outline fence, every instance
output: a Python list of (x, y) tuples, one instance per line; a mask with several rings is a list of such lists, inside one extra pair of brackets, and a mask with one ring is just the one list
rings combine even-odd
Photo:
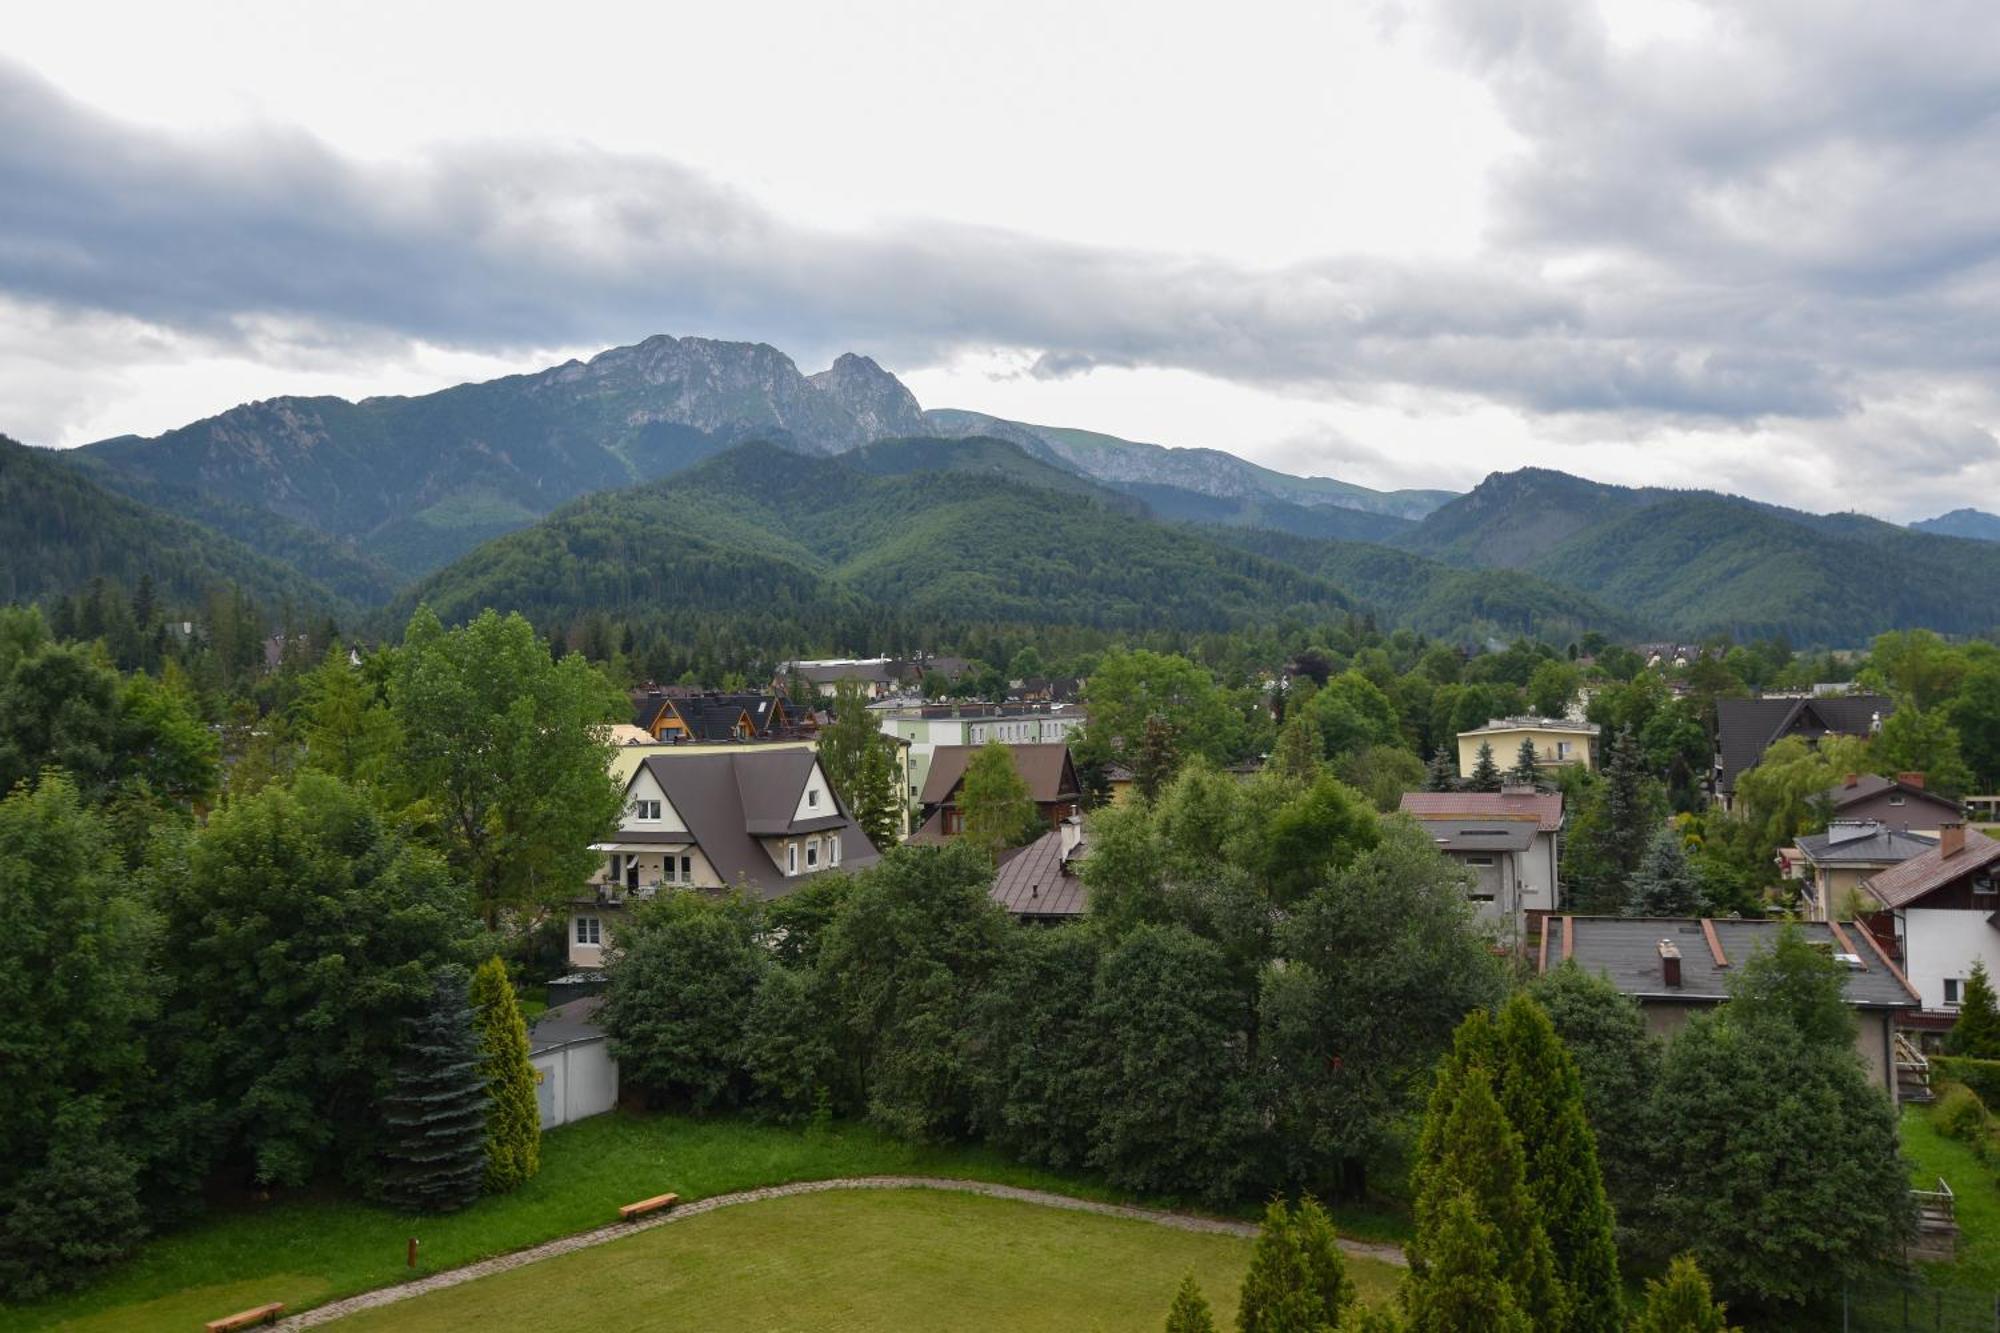
[(1852, 1287), (1842, 1293), (1840, 1330), (1844, 1333), (2000, 1333), (2000, 1293), (1977, 1288), (1937, 1285), (1915, 1275), (1899, 1279)]

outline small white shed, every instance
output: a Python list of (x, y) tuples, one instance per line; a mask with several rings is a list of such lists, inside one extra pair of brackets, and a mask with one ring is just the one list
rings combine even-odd
[(589, 996), (546, 1010), (536, 1021), (530, 1034), (531, 1062), (537, 1072), (537, 1096), (541, 1126), (545, 1130), (612, 1110), (618, 1101), (619, 1067), (609, 1051), (607, 1038), (593, 1020), (603, 997)]

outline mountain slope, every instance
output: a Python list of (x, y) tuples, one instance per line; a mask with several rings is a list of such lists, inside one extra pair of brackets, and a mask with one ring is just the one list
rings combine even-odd
[(1524, 569), (1569, 538), (1605, 520), (1652, 504), (1673, 492), (1635, 489), (1604, 484), (1546, 469), (1528, 468), (1489, 475), (1472, 491), (1445, 503), (1392, 541), (1397, 546), (1452, 564)]
[[(413, 592), (448, 618), (492, 605), (553, 621), (586, 610), (662, 615), (737, 610), (753, 615), (774, 605), (804, 617), (851, 614), (856, 607), (878, 607), (884, 616), (1136, 628), (1222, 629), (1288, 614), (1327, 615), (1350, 609), (1352, 601), (1321, 579), (1211, 539), (1195, 530), (1169, 527), (1086, 494), (1025, 483), (1019, 474), (1040, 464), (1022, 454), (1010, 473), (992, 469), (999, 442), (912, 441), (850, 459), (802, 458), (761, 442), (740, 445), (672, 478), (580, 500), (525, 531), (502, 537), (425, 581)], [(878, 471), (897, 453), (972, 463), (910, 472)]]
[(1451, 492), (1423, 490), (1379, 491), (1325, 477), (1298, 477), (1268, 469), (1216, 449), (1172, 448), (1089, 431), (1016, 422), (960, 410), (942, 409), (924, 412), (925, 423), (934, 433), (947, 436), (984, 435), (1007, 439), (1045, 458), (1066, 464), (1101, 481), (1116, 485), (1165, 485), (1218, 498), (1275, 500), (1297, 505), (1339, 507), (1411, 519), (1419, 518), (1453, 497)]
[(1972, 508), (1959, 508), (1929, 519), (1916, 521), (1908, 525), (1911, 530), (1928, 534), (2000, 542), (2000, 516)]
[(0, 602), (41, 600), (77, 590), (99, 576), (116, 581), (129, 590), (150, 575), (161, 600), (171, 606), (190, 607), (212, 587), (231, 582), (268, 607), (290, 604), (305, 611), (337, 608), (340, 599), (307, 577), (195, 522), (143, 504), (100, 485), (50, 451), (31, 448), (0, 435), (0, 595)]

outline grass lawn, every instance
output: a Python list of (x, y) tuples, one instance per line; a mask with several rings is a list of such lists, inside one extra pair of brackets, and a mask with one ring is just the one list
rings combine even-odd
[[(1158, 1330), (1183, 1273), (1194, 1270), (1226, 1327), (1252, 1242), (1000, 1200), (916, 1191), (808, 1195), (743, 1205), (352, 1317), (341, 1328), (427, 1333), (478, 1327), (484, 1333), (541, 1333), (554, 1319), (579, 1320), (593, 1327), (788, 1330)], [(1382, 1264), (1349, 1259), (1349, 1270), (1371, 1303), (1388, 1299), (1397, 1274)]]
[(542, 1174), (521, 1189), (450, 1216), (414, 1218), (346, 1199), (298, 1198), (222, 1212), (149, 1242), (136, 1258), (86, 1290), (24, 1308), (0, 1309), (0, 1330), (76, 1329), (94, 1333), (133, 1333), (198, 1324), (253, 1304), (276, 1300), (297, 1308), (403, 1280), (406, 1237), (422, 1240), (420, 1272), (434, 1272), (608, 1223), (619, 1204), (670, 1190), (689, 1200), (765, 1185), (854, 1175), (895, 1173), (958, 1176), (1115, 1201), (1131, 1201), (1091, 1179), (1036, 1170), (979, 1147), (921, 1147), (892, 1140), (862, 1125), (844, 1124), (813, 1134), (739, 1120), (610, 1114), (545, 1134)]
[(2000, 1288), (2000, 1191), (1994, 1170), (1978, 1161), (1967, 1144), (1945, 1137), (1932, 1125), (1928, 1109), (1914, 1106), (1905, 1108), (1900, 1126), (1903, 1148), (1912, 1165), (1912, 1183), (1916, 1188), (1935, 1189), (1938, 1177), (1946, 1179), (1955, 1196), (1955, 1209), (1960, 1228), (1957, 1263), (1949, 1265), (1925, 1265), (1926, 1274), (1934, 1280), (1989, 1289)]

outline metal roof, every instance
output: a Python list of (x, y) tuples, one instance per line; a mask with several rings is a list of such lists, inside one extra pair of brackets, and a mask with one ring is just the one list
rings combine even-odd
[(1443, 852), (1519, 852), (1528, 849), (1540, 832), (1534, 823), (1525, 819), (1491, 820), (1461, 820), (1425, 819), (1422, 824)]
[(1795, 842), (1803, 855), (1817, 866), (1866, 865), (1888, 867), (1922, 854), (1936, 846), (1936, 839), (1892, 829), (1876, 821), (1834, 821), (1824, 833), (1800, 836)]
[(591, 995), (546, 1009), (530, 1027), (530, 1054), (538, 1054), (577, 1042), (601, 1039), (605, 1034), (594, 1020), (603, 1000), (603, 995)]
[(1533, 819), (1540, 831), (1555, 832), (1561, 828), (1563, 817), (1563, 798), (1560, 793), (1518, 792), (1486, 793), (1460, 792), (1412, 792), (1402, 795), (1400, 809), (1421, 821), (1472, 819)]
[(1974, 829), (1965, 829), (1963, 849), (1947, 857), (1938, 846), (1882, 871), (1864, 882), (1864, 886), (1889, 910), (1903, 907), (1973, 872), (1987, 867), (2000, 860), (2000, 843)]
[(1074, 918), (1086, 914), (1089, 896), (1075, 869), (1085, 850), (1079, 841), (1065, 857), (1062, 847), (1063, 830), (1057, 829), (1008, 854), (996, 874), (990, 897), (1001, 907), (1016, 916), (1042, 918)]
[[(1728, 998), (1728, 981), (1757, 951), (1770, 948), (1783, 924), (1773, 920), (1551, 916), (1544, 921), (1545, 943), (1539, 962), (1544, 971), (1559, 965), (1566, 955), (1587, 972), (1604, 974), (1622, 993), (1642, 999), (1690, 1003), (1718, 1003)], [(1857, 1008), (1895, 1009), (1920, 1007), (1918, 995), (1860, 925), (1809, 922), (1796, 925), (1810, 942), (1859, 960), (1847, 972), (1845, 989), (1848, 1002)], [(1681, 960), (1681, 985), (1672, 988), (1665, 983), (1660, 948), (1662, 940), (1677, 945)]]

